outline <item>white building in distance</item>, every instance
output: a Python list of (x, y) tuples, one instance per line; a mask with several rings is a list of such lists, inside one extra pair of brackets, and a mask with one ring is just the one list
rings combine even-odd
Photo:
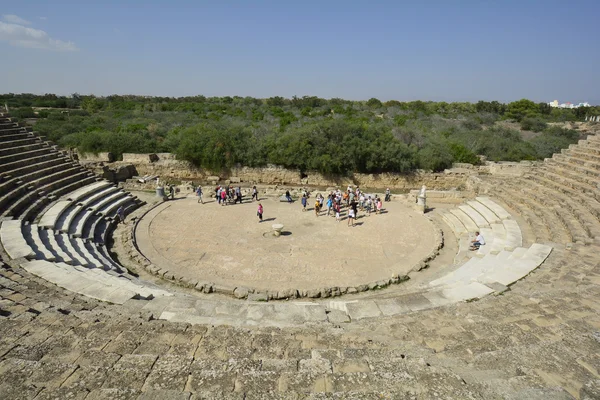
[(592, 106), (589, 103), (585, 102), (577, 104), (574, 104), (570, 102), (559, 104), (558, 100), (554, 100), (554, 101), (548, 103), (551, 107), (558, 108), (565, 108), (572, 109), (582, 107), (588, 107)]

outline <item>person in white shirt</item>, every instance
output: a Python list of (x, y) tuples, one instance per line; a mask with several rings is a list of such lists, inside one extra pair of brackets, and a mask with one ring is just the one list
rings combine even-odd
[(485, 240), (483, 236), (481, 235), (479, 231), (477, 231), (475, 240), (472, 241), (471, 250), (477, 250), (481, 247), (479, 246), (485, 245)]

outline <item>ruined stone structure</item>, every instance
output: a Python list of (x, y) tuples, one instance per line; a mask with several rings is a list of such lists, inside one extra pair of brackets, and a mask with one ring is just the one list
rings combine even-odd
[[(291, 291), (287, 296), (240, 287), (232, 288), (192, 279), (178, 279), (170, 270), (146, 261), (135, 250), (134, 224), (155, 209), (73, 163), (58, 149), (0, 113), (0, 258), (0, 399), (79, 399), (455, 399), (600, 399), (600, 136), (592, 136), (521, 174), (468, 177), (474, 196), (459, 205), (435, 206), (427, 214), (443, 233), (445, 247), (404, 285), (389, 285), (392, 277), (368, 290), (333, 294), (333, 287), (297, 301)], [(488, 243), (476, 253), (467, 251), (473, 230), (483, 231)], [(115, 211), (123, 205), (128, 216), (126, 225), (116, 225)], [(122, 266), (132, 260), (138, 262), (138, 277)], [(427, 192), (428, 207), (435, 201), (434, 191)], [(413, 188), (437, 186), (420, 181)], [(114, 247), (105, 247), (115, 237)]]

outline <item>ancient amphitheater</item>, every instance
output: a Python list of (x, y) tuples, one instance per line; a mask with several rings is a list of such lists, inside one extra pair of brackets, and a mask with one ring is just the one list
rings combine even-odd
[[(226, 259), (229, 276), (221, 276), (213, 265), (210, 279), (185, 272), (160, 261), (168, 253), (182, 265), (189, 261), (188, 246), (214, 246), (209, 236), (160, 248), (152, 239), (151, 223), (166, 237), (181, 234), (186, 217), (169, 224), (186, 207), (198, 206), (193, 198), (149, 204), (99, 178), (75, 162), (54, 145), (0, 113), (0, 361), (0, 399), (582, 399), (600, 399), (600, 136), (591, 136), (518, 177), (480, 176), (479, 192), (461, 204), (441, 206), (422, 216), (399, 202), (388, 205), (393, 223), (406, 229), (412, 222), (424, 236), (400, 236), (402, 251), (394, 246), (394, 232), (383, 232), (378, 255), (341, 228), (335, 249), (319, 249), (309, 254), (289, 254), (299, 269), (303, 259), (317, 259), (330, 250), (334, 259), (345, 260), (345, 247), (369, 257), (400, 258), (421, 240), (429, 245), (414, 248), (415, 257), (364, 273), (354, 265), (356, 275), (344, 281), (340, 270), (329, 271), (328, 284), (318, 282), (318, 269), (304, 269), (304, 282), (290, 277), (294, 271), (283, 271), (281, 280), (270, 282), (268, 273), (243, 286), (247, 265), (267, 265), (256, 257), (237, 263)], [(476, 253), (468, 251), (469, 235), (480, 229), (489, 243)], [(298, 228), (277, 244), (294, 239), (298, 250), (309, 246)], [(241, 229), (258, 236), (260, 232), (231, 212)], [(252, 249), (263, 245), (236, 241), (227, 242), (231, 248)], [(126, 207), (128, 223), (117, 225), (116, 209)], [(297, 226), (316, 229), (306, 214), (297, 217)], [(373, 221), (369, 236), (374, 237), (384, 228)], [(286, 252), (265, 238), (273, 252)], [(226, 233), (217, 240), (232, 240)]]

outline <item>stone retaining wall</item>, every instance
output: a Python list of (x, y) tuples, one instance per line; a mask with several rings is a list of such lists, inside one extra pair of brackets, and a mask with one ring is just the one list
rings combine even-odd
[(133, 164), (140, 175), (157, 175), (163, 180), (188, 181), (208, 183), (229, 181), (243, 183), (277, 185), (303, 185), (329, 187), (345, 187), (350, 184), (366, 188), (388, 188), (405, 191), (420, 188), (424, 183), (428, 188), (446, 190), (458, 188), (465, 184), (466, 177), (460, 174), (428, 173), (422, 171), (409, 174), (388, 173), (376, 174), (366, 174), (356, 173), (349, 177), (326, 176), (317, 172), (308, 172), (302, 173), (298, 170), (292, 170), (272, 165), (263, 168), (235, 167), (228, 171), (209, 171), (197, 168), (187, 162), (176, 160), (174, 155), (169, 153), (159, 153), (155, 154), (124, 154), (124, 161), (115, 163), (115, 165), (122, 163)]

